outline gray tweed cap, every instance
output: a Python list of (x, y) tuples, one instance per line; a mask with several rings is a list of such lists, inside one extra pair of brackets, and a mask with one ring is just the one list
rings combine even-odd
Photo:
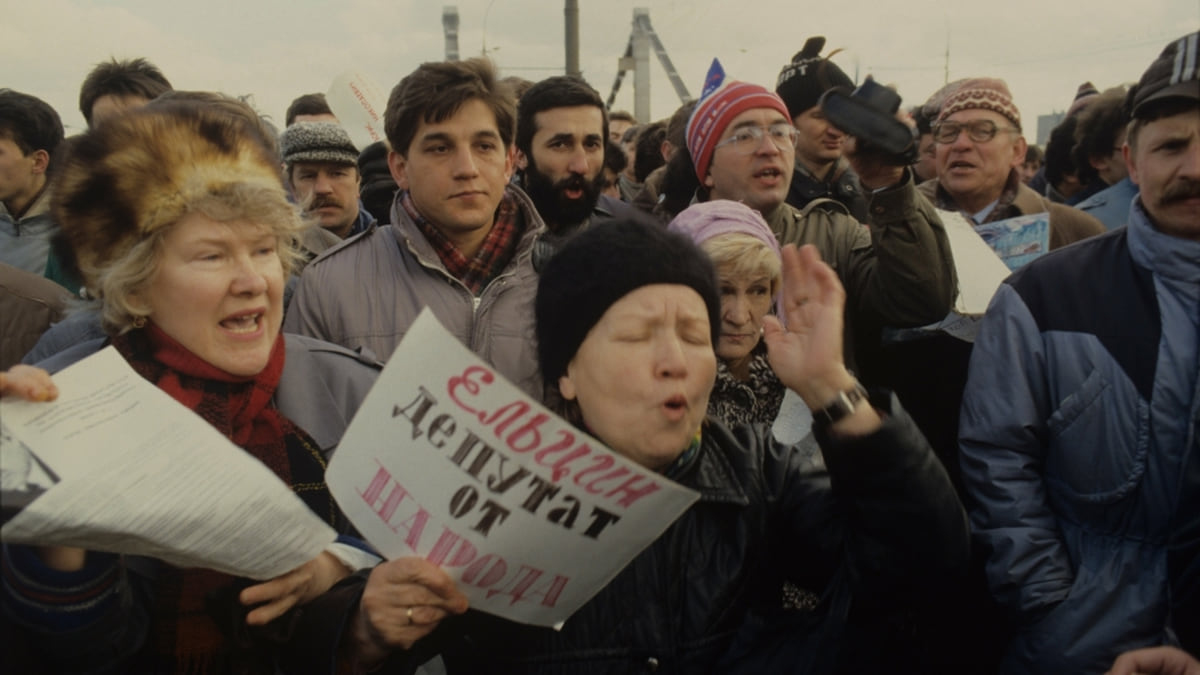
[(280, 136), (280, 150), (283, 161), (289, 166), (297, 162), (326, 162), (356, 166), (359, 153), (345, 129), (337, 123), (327, 122), (300, 122), (286, 128)]

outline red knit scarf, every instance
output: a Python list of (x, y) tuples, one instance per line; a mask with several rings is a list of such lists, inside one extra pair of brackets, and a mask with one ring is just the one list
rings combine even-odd
[[(143, 330), (132, 331), (113, 339), (113, 344), (134, 370), (210, 423), (234, 443), (265, 464), (327, 522), (333, 523), (336, 511), (323, 480), (324, 460), (315, 441), (270, 404), (284, 367), (285, 345), (282, 335), (278, 337), (265, 368), (254, 377), (233, 376), (203, 360), (151, 323)], [(226, 634), (205, 608), (214, 595), (234, 584), (235, 577), (204, 569), (179, 569), (163, 564), (154, 585), (151, 646), (155, 667), (174, 672), (226, 672), (234, 659)]]

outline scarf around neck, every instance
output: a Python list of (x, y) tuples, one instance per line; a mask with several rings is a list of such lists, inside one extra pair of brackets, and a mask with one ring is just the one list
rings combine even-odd
[[(207, 421), (229, 439), (267, 466), (324, 521), (338, 529), (341, 519), (324, 482), (325, 461), (318, 445), (306, 432), (280, 413), (271, 403), (285, 364), (285, 341), (280, 333), (264, 370), (252, 377), (234, 376), (205, 361), (150, 322), (144, 329), (131, 331), (112, 339), (112, 343), (136, 372)], [(232, 664), (257, 659), (255, 650), (231, 643), (230, 636), (245, 633), (243, 608), (232, 618), (224, 611), (215, 617), (213, 604), (229, 605), (231, 587), (234, 595), (241, 586), (233, 576), (203, 569), (180, 569), (161, 564), (154, 586), (149, 658), (164, 672), (222, 672)]]

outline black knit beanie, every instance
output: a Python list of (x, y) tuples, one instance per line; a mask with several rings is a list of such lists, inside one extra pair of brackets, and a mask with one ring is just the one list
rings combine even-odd
[(592, 227), (570, 240), (546, 265), (540, 278), (536, 300), (536, 327), (539, 363), (544, 381), (553, 388), (589, 332), (611, 305), (629, 293), (643, 286), (655, 284), (680, 284), (693, 288), (705, 302), (709, 316), (713, 345), (717, 343), (720, 327), (720, 300), (715, 271), (707, 255), (688, 238), (660, 227), (626, 221), (618, 221)]
[(815, 36), (807, 40), (801, 51), (795, 54), (791, 62), (783, 67), (777, 79), (776, 93), (783, 99), (793, 119), (809, 109), (817, 105), (822, 94), (836, 87), (842, 87), (849, 90), (854, 88), (854, 83), (844, 71), (826, 57), (821, 57), (820, 52), (826, 41), (823, 36)]

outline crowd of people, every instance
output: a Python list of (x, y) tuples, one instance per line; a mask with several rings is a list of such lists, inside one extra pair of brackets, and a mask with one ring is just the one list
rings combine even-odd
[[(1135, 84), (1081, 85), (1044, 152), (1026, 143), (1019, 109), (1006, 82), (981, 74), (949, 83), (910, 111), (875, 111), (912, 134), (902, 156), (839, 128), (825, 103), (856, 86), (815, 36), (783, 67), (773, 88), (728, 77), (715, 60), (700, 97), (657, 122), (614, 110), (580, 77), (502, 78), (487, 59), (423, 63), (392, 88), (383, 117), (387, 140), (359, 149), (320, 93), (299, 96), (288, 109), (282, 131), (244, 102), (218, 93), (179, 91), (146, 59), (100, 63), (82, 82), (79, 105), (89, 129), (67, 139), (57, 112), (34, 95), (0, 88), (0, 394), (44, 402), (57, 397), (54, 373), (111, 345), (139, 373), (268, 467), (340, 535), (324, 552), (290, 573), (262, 582), (121, 553), (4, 542), (0, 565), (0, 625), (5, 672), (254, 673), (1200, 673), (1200, 31), (1170, 42)], [(474, 609), (449, 572), (421, 557), (380, 558), (340, 511), (323, 481), (326, 464), (385, 363), (426, 308), (457, 339), (520, 389), (625, 458), (699, 493), (699, 499), (558, 629), (525, 625)], [(976, 228), (1044, 215), (1049, 252), (1018, 268), (997, 290), (973, 340), (929, 328), (951, 315), (961, 284), (943, 214), (958, 214)]]

